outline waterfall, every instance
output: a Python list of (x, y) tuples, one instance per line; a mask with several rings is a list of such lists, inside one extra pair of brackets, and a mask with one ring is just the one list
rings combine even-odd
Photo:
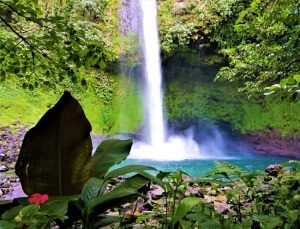
[(140, 37), (143, 49), (144, 63), (145, 93), (144, 101), (146, 120), (145, 124), (146, 134), (146, 139), (143, 141), (135, 142), (129, 157), (136, 159), (169, 160), (179, 160), (197, 158), (204, 158), (199, 155), (199, 148), (197, 143), (192, 138), (192, 136), (168, 136), (165, 126), (163, 111), (163, 101), (162, 78), (159, 41), (157, 22), (157, 5), (156, 0), (140, 0), (140, 6), (142, 13), (142, 35)]
[(164, 123), (163, 111), (163, 107), (162, 78), (161, 67), (160, 52), (158, 31), (157, 24), (157, 5), (155, 0), (142, 0), (141, 3), (142, 16), (143, 38), (143, 48), (145, 63), (145, 71), (144, 73), (146, 85), (146, 123), (147, 135), (150, 145), (154, 146), (162, 144), (166, 139)]
[(201, 149), (207, 149), (204, 145), (200, 147), (194, 139), (193, 132), (188, 131), (180, 134), (170, 135), (165, 125), (163, 110), (163, 101), (162, 78), (160, 54), (160, 46), (157, 23), (157, 4), (156, 0), (140, 0), (140, 4), (142, 24), (142, 31), (138, 33), (143, 49), (143, 54), (144, 60), (143, 64), (145, 85), (144, 92), (145, 121), (145, 128), (146, 130), (145, 139), (140, 141), (135, 141), (132, 148), (129, 158), (134, 159), (142, 159), (166, 161), (192, 159), (207, 159), (216, 158), (221, 159), (223, 155), (219, 154), (218, 146), (209, 149), (210, 153), (204, 153)]

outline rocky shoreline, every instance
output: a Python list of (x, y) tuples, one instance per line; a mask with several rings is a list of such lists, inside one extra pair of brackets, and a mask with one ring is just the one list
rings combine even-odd
[(21, 125), (19, 122), (15, 122), (12, 127), (6, 126), (0, 128), (0, 201), (5, 200), (13, 199), (14, 198), (27, 196), (23, 193), (19, 179), (15, 173), (15, 166), (19, 153), (23, 139), (28, 128), (28, 126)]
[[(29, 127), (16, 122), (11, 127), (7, 126), (0, 127), (0, 201), (26, 196), (23, 192), (18, 177), (16, 176), (14, 168), (17, 160), (21, 145), (25, 134)], [(300, 137), (283, 137), (274, 131), (269, 130), (265, 132), (251, 132), (244, 136), (244, 142), (251, 148), (259, 154), (266, 155), (270, 155), (288, 157), (298, 159), (300, 158)], [(94, 146), (98, 145), (105, 137), (97, 136), (99, 137), (92, 137)], [(196, 191), (193, 189), (192, 193)], [(157, 189), (154, 194), (157, 192)]]

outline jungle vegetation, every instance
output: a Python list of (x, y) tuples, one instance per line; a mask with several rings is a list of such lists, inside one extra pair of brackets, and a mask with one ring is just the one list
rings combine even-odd
[[(34, 122), (34, 117), (28, 114), (20, 115), (20, 111), (13, 112), (16, 102), (7, 102), (7, 97), (14, 96), (20, 101), (25, 97), (43, 98), (42, 106), (32, 101), (26, 103), (37, 104), (33, 111), (39, 116), (58, 99), (59, 95), (65, 90), (71, 91), (82, 103), (97, 133), (114, 133), (119, 131), (121, 125), (119, 120), (120, 106), (125, 101), (119, 98), (125, 98), (135, 114), (133, 121), (127, 116), (128, 123), (125, 131), (131, 132), (136, 130), (142, 120), (141, 108), (135, 83), (121, 81), (118, 63), (125, 52), (134, 55), (130, 63), (134, 69), (139, 63), (138, 53), (131, 51), (136, 49), (137, 39), (133, 36), (124, 37), (119, 31), (119, 22), (118, 11), (122, 6), (121, 2), (104, 0), (100, 1), (54, 0), (45, 1), (31, 0), (0, 0), (0, 16), (0, 75), (1, 107), (5, 108), (1, 119), (6, 124), (11, 124), (14, 118), (24, 122)], [(220, 67), (216, 75), (211, 76), (217, 83), (225, 81), (224, 87), (232, 87), (238, 97), (244, 97), (264, 112), (266, 105), (273, 114), (272, 108), (282, 103), (287, 105), (281, 108), (274, 108), (278, 113), (284, 113), (286, 106), (291, 106), (293, 117), (288, 120), (294, 120), (298, 113), (299, 100), (299, 3), (295, 0), (264, 1), (234, 0), (188, 0), (184, 1), (168, 0), (159, 2), (159, 21), (162, 53), (165, 62), (184, 49), (191, 53), (208, 53), (214, 57), (210, 59), (211, 63), (219, 63)], [(249, 125), (248, 118), (244, 122), (236, 124), (231, 122), (236, 130), (245, 131), (267, 128), (262, 123), (257, 126)], [(277, 131), (287, 134), (295, 132), (294, 130), (280, 130), (287, 120), (280, 117), (274, 121)], [(17, 103), (20, 110), (26, 110), (27, 104)], [(207, 116), (213, 116), (222, 121), (222, 115), (211, 113)], [(173, 78), (174, 85), (179, 84)], [(10, 118), (4, 113), (11, 113)], [(169, 110), (175, 110), (171, 106)]]

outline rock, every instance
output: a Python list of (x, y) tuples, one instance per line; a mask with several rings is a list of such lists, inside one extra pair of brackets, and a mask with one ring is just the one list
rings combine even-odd
[(2, 182), (1, 185), (2, 188), (7, 188), (11, 187), (11, 183), (9, 179), (6, 179), (5, 182)]
[(151, 195), (148, 195), (150, 199), (156, 200), (160, 199), (163, 195), (164, 191), (162, 187), (161, 189), (161, 187), (157, 185), (153, 185), (151, 190), (148, 193)]
[(267, 191), (272, 189), (274, 187), (272, 185), (268, 184), (263, 184), (259, 187), (261, 187), (261, 189)]
[(270, 175), (276, 177), (282, 172), (282, 168), (284, 168), (279, 164), (272, 164), (274, 165), (270, 165), (264, 170)]
[(186, 190), (188, 190), (190, 194), (191, 195), (198, 197), (204, 197), (204, 195), (200, 187), (190, 187)]
[(215, 201), (214, 206), (215, 211), (216, 211), (221, 214), (224, 214), (228, 213), (232, 205), (224, 203), (220, 203), (216, 202)]
[(279, 133), (274, 130), (270, 129), (263, 132), (251, 132), (247, 133), (244, 137), (245, 142), (249, 145), (251, 149), (255, 151), (259, 154), (268, 155), (282, 156), (287, 157), (298, 159), (300, 158), (300, 135), (292, 136), (283, 136)]
[(143, 198), (142, 197), (138, 197), (136, 201), (136, 210), (140, 212), (142, 212), (144, 209), (145, 202)]
[(226, 193), (232, 189), (229, 187), (221, 187), (223, 188), (219, 188), (218, 191), (221, 192)]
[(130, 203), (125, 203), (127, 204), (123, 204), (122, 207), (124, 211), (126, 211), (131, 210), (131, 206), (132, 207)]
[(0, 172), (4, 172), (8, 171), (8, 167), (6, 165), (2, 165), (1, 167), (0, 165)]
[(182, 180), (182, 181), (186, 181), (184, 182), (189, 181), (191, 180), (191, 177), (187, 175), (183, 175)]
[(211, 196), (217, 196), (217, 191), (215, 190), (211, 190), (211, 192), (210, 190), (208, 194)]

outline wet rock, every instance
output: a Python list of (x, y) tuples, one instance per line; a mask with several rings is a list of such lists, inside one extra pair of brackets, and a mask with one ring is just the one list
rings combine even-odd
[(4, 172), (8, 171), (8, 167), (6, 165), (2, 165), (1, 167), (0, 165), (0, 172)]
[(282, 172), (282, 168), (284, 168), (279, 164), (272, 164), (274, 165), (270, 165), (264, 170), (270, 175), (276, 177)]

